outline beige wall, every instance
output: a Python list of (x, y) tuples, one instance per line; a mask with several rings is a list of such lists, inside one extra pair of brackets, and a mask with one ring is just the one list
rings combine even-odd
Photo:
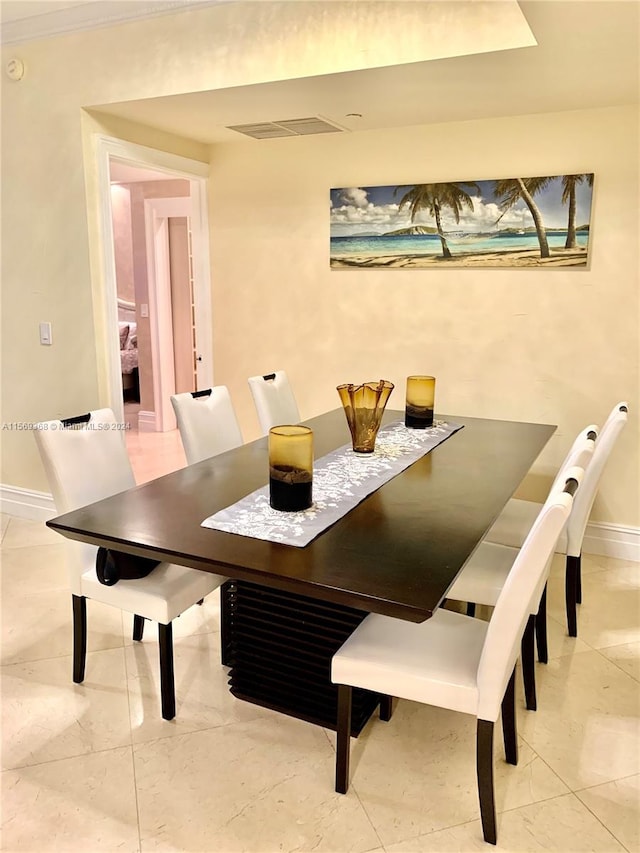
[[(632, 418), (612, 461), (593, 516), (598, 520), (638, 526), (638, 152), (638, 115), (634, 109), (608, 109), (216, 147), (211, 155), (211, 210), (216, 381), (228, 383), (248, 438), (258, 432), (245, 378), (284, 367), (289, 374), (304, 417), (338, 405), (337, 383), (385, 378), (397, 383), (389, 404), (402, 409), (405, 376), (418, 371), (437, 376), (437, 409), (442, 412), (556, 423), (559, 428), (527, 486), (528, 495), (540, 497), (577, 431), (592, 421), (601, 422), (617, 400), (631, 400)], [(595, 171), (591, 266), (587, 271), (576, 269), (330, 271), (328, 258), (329, 188), (507, 176), (517, 174), (563, 174)]]
[(134, 303), (135, 299), (133, 254), (130, 192), (128, 186), (120, 184), (111, 184), (111, 198), (115, 271), (118, 298)]
[[(334, 385), (343, 380), (387, 376), (401, 386), (406, 373), (427, 367), (438, 375), (438, 407), (460, 412), (558, 422), (560, 431), (541, 464), (543, 472), (559, 459), (572, 433), (593, 418), (600, 419), (616, 398), (631, 397), (635, 411), (596, 508), (596, 518), (638, 525), (635, 476), (637, 421), (637, 113), (623, 109), (338, 136), (239, 144), (215, 149), (211, 204), (216, 381), (230, 384), (247, 438), (257, 431), (245, 383), (247, 374), (282, 366), (290, 372), (304, 415), (336, 404)], [(101, 290), (93, 133), (105, 133), (207, 162), (209, 152), (203, 144), (85, 111), (99, 104), (420, 60), (427, 39), (417, 23), (406, 25), (417, 4), (239, 2), (26, 44), (2, 53), (22, 57), (28, 71), (19, 84), (2, 79), (2, 148), (3, 420), (27, 422), (84, 411), (105, 401), (104, 324), (98, 300)], [(596, 172), (592, 271), (330, 272), (328, 265), (328, 190), (332, 186), (506, 176), (524, 169), (530, 173)], [(31, 434), (3, 431), (2, 484), (48, 491)], [(38, 321), (52, 321), (54, 347), (40, 347), (37, 336)]]

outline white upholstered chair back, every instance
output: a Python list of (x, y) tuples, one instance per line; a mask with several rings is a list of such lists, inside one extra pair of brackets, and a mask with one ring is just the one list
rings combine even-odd
[(570, 519), (567, 525), (567, 556), (580, 557), (586, 527), (600, 483), (603, 472), (612, 450), (628, 418), (628, 404), (622, 401), (613, 408), (598, 435), (593, 456), (585, 471), (585, 475), (579, 491), (576, 495)]
[(173, 395), (171, 400), (175, 413), (187, 461), (189, 465), (239, 446), (243, 443), (242, 435), (228, 389), (224, 386), (216, 386), (206, 391), (193, 393), (189, 392)]
[(277, 371), (272, 374), (249, 377), (248, 381), (263, 434), (267, 434), (271, 426), (287, 424), (297, 424), (301, 421), (298, 406), (285, 371)]
[(571, 510), (573, 499), (569, 493), (556, 490), (547, 500), (531, 529), (515, 561), (495, 606), (488, 628), (477, 672), (478, 702), (477, 716), (481, 719), (495, 722), (500, 712), (502, 700), (520, 650), (520, 643), (531, 609), (531, 602), (540, 587), (540, 582), (546, 573), (559, 536)]
[[(87, 423), (77, 423), (65, 428), (64, 423), (57, 419), (38, 424), (34, 433), (54, 500), (57, 512), (62, 514), (101, 500), (135, 486), (135, 480), (126, 449), (123, 430), (118, 429), (113, 412), (109, 409), (100, 409), (90, 413)], [(80, 579), (82, 574), (95, 558), (96, 547), (88, 544), (68, 541), (71, 592), (76, 595), (82, 595)]]
[[(558, 489), (558, 485), (562, 489), (566, 480), (565, 474), (568, 469), (574, 467), (580, 467), (586, 470), (592, 461), (598, 434), (598, 428), (596, 424), (591, 424), (583, 429), (576, 437), (571, 447), (561, 465), (549, 491), (549, 495), (553, 494)], [(572, 513), (575, 511), (575, 501), (574, 506)]]

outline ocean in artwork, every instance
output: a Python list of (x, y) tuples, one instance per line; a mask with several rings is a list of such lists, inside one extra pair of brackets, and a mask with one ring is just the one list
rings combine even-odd
[[(412, 254), (437, 255), (441, 254), (441, 243), (437, 234), (427, 235), (402, 235), (398, 236), (378, 235), (343, 237), (331, 237), (331, 257), (345, 257), (367, 253), (374, 253), (378, 255)], [(489, 253), (498, 251), (533, 250), (537, 249), (538, 241), (535, 234), (498, 234), (492, 235), (447, 235), (447, 242), (452, 252), (463, 253)], [(566, 231), (547, 231), (548, 242), (551, 248), (564, 248)], [(586, 248), (588, 243), (588, 233), (577, 233), (577, 245)]]

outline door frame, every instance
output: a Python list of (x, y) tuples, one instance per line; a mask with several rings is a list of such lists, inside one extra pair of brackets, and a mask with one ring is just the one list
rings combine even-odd
[[(104, 333), (103, 348), (106, 371), (106, 405), (112, 409), (118, 421), (124, 422), (124, 410), (118, 329), (117, 292), (111, 198), (110, 160), (115, 159), (133, 166), (165, 172), (168, 179), (182, 178), (190, 181), (193, 282), (198, 355), (203, 359), (198, 362), (198, 377), (201, 387), (213, 386), (213, 358), (212, 313), (208, 213), (208, 184), (209, 164), (101, 134), (95, 134), (95, 151), (97, 164), (102, 284), (101, 305), (104, 318)], [(158, 411), (158, 404), (154, 396), (154, 406)]]

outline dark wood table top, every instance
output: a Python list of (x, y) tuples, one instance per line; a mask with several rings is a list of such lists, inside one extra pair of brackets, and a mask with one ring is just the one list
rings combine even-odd
[[(391, 480), (303, 549), (200, 527), (202, 520), (265, 484), (269, 475), (266, 437), (46, 522), (49, 526), (69, 538), (208, 571), (416, 622), (424, 621), (438, 608), (455, 578), (556, 429), (550, 425), (438, 415), (465, 427)], [(338, 409), (305, 422), (313, 428), (316, 459), (351, 441), (343, 409)], [(384, 424), (404, 417), (402, 412), (385, 411)]]

